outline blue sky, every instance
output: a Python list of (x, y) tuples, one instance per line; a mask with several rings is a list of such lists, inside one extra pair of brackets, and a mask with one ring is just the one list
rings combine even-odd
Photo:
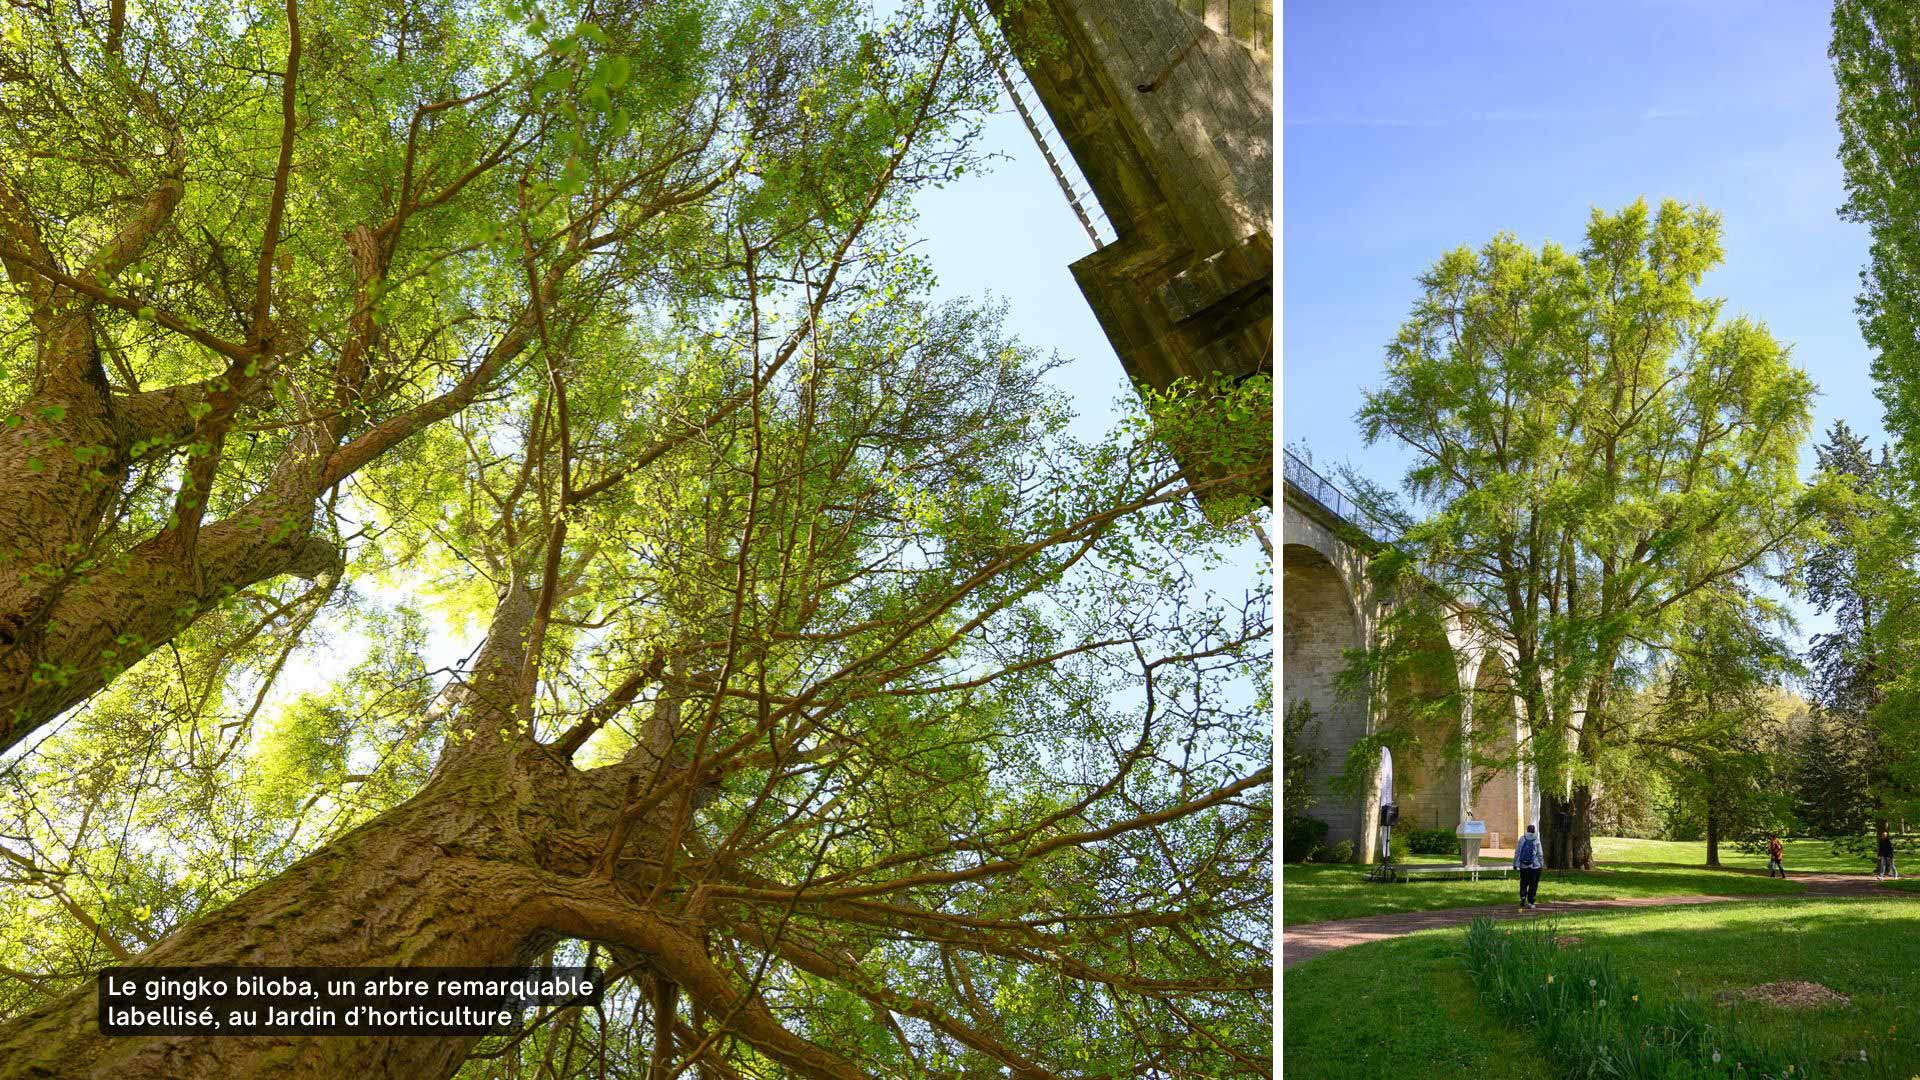
[[(1121, 363), (1071, 275), (1070, 264), (1095, 250), (1029, 134), (1004, 94), (986, 125), (983, 139), (995, 156), (991, 169), (966, 174), (960, 181), (919, 196), (921, 248), (938, 277), (940, 296), (976, 299), (992, 296), (1006, 303), (1006, 324), (1020, 341), (1061, 360), (1050, 379), (1068, 395), (1076, 415), (1072, 433), (1085, 440), (1102, 439), (1136, 398)], [(1260, 587), (1260, 555), (1250, 534), (1229, 550), (1223, 564), (1197, 574), (1199, 588), (1232, 597)]]
[(1006, 302), (1008, 325), (1023, 343), (1058, 355), (1063, 362), (1053, 380), (1071, 395), (1080, 419), (1076, 432), (1090, 438), (1111, 427), (1115, 401), (1132, 392), (1118, 359), (1072, 277), (1068, 265), (1095, 250), (1029, 134), (1004, 96), (985, 127), (984, 143), (995, 156), (990, 170), (971, 173), (945, 188), (918, 197), (922, 249), (938, 276), (941, 296), (979, 298), (991, 295)]
[(1384, 346), (1411, 308), (1417, 274), (1448, 248), (1480, 244), (1505, 229), (1533, 246), (1547, 240), (1578, 248), (1589, 209), (1673, 197), (1722, 212), (1726, 263), (1705, 281), (1705, 290), (1767, 324), (1820, 386), (1816, 431), (1839, 417), (1878, 440), (1881, 416), (1853, 308), (1868, 245), (1864, 228), (1837, 218), (1845, 190), (1836, 156), (1835, 90), (1826, 56), (1829, 5), (1811, 0), (1765, 3), (1634, 0), (1605, 4), (1288, 2), (1283, 25), (1283, 438), (1307, 446), (1321, 462), (1350, 462), (1378, 482), (1397, 482), (1408, 459), (1394, 446), (1365, 447), (1352, 421), (1365, 389), (1380, 383)]

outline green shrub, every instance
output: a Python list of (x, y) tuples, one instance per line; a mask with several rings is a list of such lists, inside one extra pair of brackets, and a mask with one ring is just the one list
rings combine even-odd
[(1542, 921), (1505, 929), (1482, 917), (1467, 929), (1465, 964), (1484, 1002), (1507, 1019), (1531, 1027), (1561, 1066), (1557, 1073), (1572, 1080), (1688, 1080), (1694, 1078), (1807, 1076), (1813, 1054), (1803, 1036), (1759, 1041), (1742, 1022), (1739, 1009), (1711, 1007), (1693, 996), (1661, 1003), (1646, 999), (1637, 980), (1620, 974), (1605, 951), (1559, 947), (1555, 927)]
[(1452, 830), (1440, 828), (1434, 829), (1410, 830), (1408, 836), (1408, 848), (1413, 854), (1434, 855), (1446, 855), (1458, 851), (1458, 839)]
[(1412, 830), (1402, 830), (1396, 829), (1392, 834), (1390, 840), (1390, 850), (1393, 861), (1397, 863), (1406, 861), (1411, 853), (1409, 835)]
[(1305, 699), (1298, 699), (1288, 704), (1283, 714), (1283, 791), (1282, 814), (1286, 820), (1304, 817), (1318, 800), (1313, 780), (1328, 753), (1320, 743), (1319, 724), (1315, 719), (1311, 703)]
[[(1870, 862), (1877, 859), (1878, 849), (1878, 836), (1872, 832), (1831, 838), (1831, 849), (1835, 855), (1855, 857)], [(1892, 833), (1896, 856), (1896, 866), (1902, 860), (1920, 850), (1920, 835)]]
[(1354, 842), (1350, 839), (1342, 839), (1324, 850), (1325, 861), (1331, 863), (1344, 863), (1351, 862), (1354, 854)]
[(1324, 843), (1329, 827), (1328, 822), (1312, 817), (1303, 815), (1287, 818), (1283, 823), (1283, 856), (1286, 861), (1299, 863), (1312, 861)]

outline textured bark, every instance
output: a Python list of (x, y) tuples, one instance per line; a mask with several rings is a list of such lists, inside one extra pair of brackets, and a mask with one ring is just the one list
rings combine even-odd
[[(315, 487), (310, 482), (276, 487), (227, 521), (214, 542), (175, 555), (112, 533), (129, 468), (152, 447), (171, 444), (196, 430), (195, 408), (212, 393), (209, 383), (196, 383), (137, 393), (115, 393), (102, 365), (88, 304), (58, 291), (40, 294), (34, 322), (41, 383), (0, 425), (0, 751), (85, 698), (233, 591), (287, 573), (317, 574), (338, 560), (311, 536)], [(104, 268), (122, 264), (179, 199), (173, 184), (95, 260)], [(317, 475), (321, 462), (311, 461), (305, 471)]]
[(27, 306), (34, 335), (36, 381), (28, 398), (0, 425), (0, 649), (8, 649), (35, 621), (45, 619), (50, 601), (63, 585), (64, 571), (80, 560), (106, 523), (137, 442), (160, 434), (144, 426), (169, 427), (184, 416), (184, 403), (169, 393), (121, 396), (117, 405), (94, 335), (93, 300), (69, 287), (90, 288), (127, 266), (169, 219), (183, 196), (181, 141), (173, 137), (166, 146), (173, 163), (131, 215), (96, 249), (66, 286), (53, 284), (54, 258), (41, 235), (38, 218), (7, 176), (0, 173), (0, 240), (20, 256), (0, 259)]
[[(526, 317), (512, 322), (482, 363), (451, 389), (348, 440), (348, 413), (308, 426), (276, 466), (259, 496), (222, 520), (197, 527), (185, 545), (172, 529), (128, 549), (100, 543), (135, 452), (143, 442), (174, 440), (196, 430), (191, 406), (209, 395), (206, 385), (193, 384), (133, 395), (113, 396), (94, 356), (85, 379), (53, 382), (18, 412), (23, 421), (0, 431), (0, 752), (74, 706), (237, 590), (287, 574), (313, 578), (339, 565), (339, 554), (314, 532), (316, 502), (325, 492), (389, 449), (465, 407), (529, 342)], [(365, 377), (358, 345), (343, 360), (354, 380)]]
[[(136, 959), (135, 965), (462, 966), (530, 963), (554, 939), (543, 913), (554, 882), (579, 878), (597, 858), (626, 785), (620, 769), (581, 773), (529, 742), (486, 761), (471, 758), (414, 798), (348, 834), (216, 912), (186, 924)], [(473, 1040), (443, 1037), (103, 1037), (97, 1033), (95, 989), (89, 985), (0, 1028), (0, 1078), (69, 1077), (187, 1080), (246, 1077), (448, 1076), (458, 1068)]]
[[(11, 551), (0, 562), (8, 589), (0, 593), (0, 750), (4, 750), (105, 686), (108, 682), (234, 592), (286, 574), (313, 578), (337, 568), (339, 552), (314, 534), (312, 500), (263, 497), (227, 518), (204, 527), (191, 554), (183, 557), (158, 537), (125, 550), (92, 556), (77, 565), (71, 556), (56, 564)], [(0, 472), (0, 522), (46, 535), (82, 537), (95, 524), (76, 523), (50, 500), (29, 500), (19, 488), (8, 488)], [(30, 572), (35, 565), (59, 567), (51, 576)]]
[(0, 648), (15, 641), (58, 585), (60, 574), (96, 539), (123, 480), (130, 438), (114, 413), (104, 389), (60, 379), (23, 403), (0, 429)]
[[(680, 987), (693, 1002), (796, 1075), (831, 1080), (862, 1080), (864, 1074), (848, 1061), (785, 1030), (754, 995), (744, 994), (707, 953), (708, 927), (699, 912), (668, 914), (643, 907), (632, 898), (649, 893), (675, 818), (670, 801), (634, 821), (626, 816), (634, 792), (687, 765), (662, 756), (653, 736), (621, 763), (582, 772), (551, 747), (535, 743), (521, 722), (531, 602), (529, 588), (517, 574), (497, 609), (471, 675), (446, 696), (453, 713), (435, 774), (424, 790), (211, 914), (183, 925), (133, 961), (133, 966), (260, 965), (336, 967), (520, 965), (529, 963), (561, 936), (599, 941), (641, 953), (654, 976)], [(459, 1068), (474, 1040), (448, 1037), (144, 1036), (105, 1038), (97, 1031), (95, 986), (89, 985), (0, 1026), (0, 1080), (78, 1076), (96, 1080), (234, 1080), (238, 1078), (447, 1077)]]
[[(784, 1029), (757, 998), (743, 993), (707, 952), (708, 926), (696, 915), (659, 913), (636, 905), (669, 823), (668, 813), (654, 814), (628, 832), (621, 872), (613, 882), (596, 876), (597, 864), (631, 788), (655, 770), (639, 760), (583, 773), (544, 747), (518, 737), (488, 753), (480, 739), (421, 794), (345, 836), (221, 909), (184, 925), (133, 961), (133, 966), (236, 965), (335, 966), (479, 966), (529, 964), (561, 936), (605, 942), (642, 955), (654, 976), (683, 989), (696, 1005), (795, 1075), (823, 1080), (866, 1080), (853, 1063)], [(90, 984), (0, 1027), (0, 1080), (55, 1077), (100, 1080), (240, 1080), (247, 1078), (448, 1077), (458, 1069), (475, 1040), (455, 1037), (207, 1036), (101, 1037), (96, 1028), (96, 988)]]
[(331, 446), (311, 436), (295, 444), (260, 495), (224, 519), (202, 528), (190, 551), (166, 542), (167, 532), (146, 540), (112, 534), (128, 469), (142, 456), (192, 435), (211, 392), (210, 383), (193, 383), (130, 394), (115, 393), (109, 386), (85, 314), (52, 316), (38, 339), (46, 381), (0, 428), (0, 752), (86, 698), (235, 591), (287, 574), (313, 578), (338, 566), (339, 554), (314, 532), (317, 480)]
[(1588, 870), (1592, 869), (1592, 792), (1587, 786), (1576, 784), (1568, 798), (1543, 793), (1542, 799), (1544, 835), (1543, 842), (1545, 863), (1548, 868)]
[(337, 560), (311, 538), (312, 499), (263, 502), (234, 517), (217, 541), (189, 562), (109, 535), (129, 468), (147, 446), (180, 438), (193, 429), (193, 405), (206, 397), (207, 387), (198, 383), (133, 394), (114, 394), (103, 369), (86, 305), (47, 302), (36, 321), (41, 386), (0, 425), (0, 750), (4, 750), (93, 692), (232, 591), (286, 573), (318, 573)]
[(725, 1018), (729, 1027), (794, 1075), (820, 1080), (865, 1080), (867, 1074), (837, 1054), (797, 1037), (779, 1025), (756, 998), (744, 998), (709, 957), (699, 923), (684, 923), (621, 903), (606, 890), (573, 888), (558, 891), (542, 903), (551, 924), (570, 935), (625, 946), (645, 955), (656, 970), (698, 1001), (708, 1013)]
[[(83, 266), (64, 267), (43, 242), (37, 216), (0, 172), (0, 251), (0, 264), (31, 310), (40, 382), (0, 430), (0, 752), (83, 700), (233, 592), (285, 574), (315, 577), (336, 565), (339, 557), (314, 533), (315, 505), (324, 493), (388, 450), (466, 407), (529, 345), (534, 331), (531, 304), (510, 320), (479, 363), (448, 390), (368, 427), (364, 399), (379, 328), (373, 314), (376, 285), (387, 273), (402, 213), (382, 226), (355, 225), (344, 237), (353, 277), (355, 307), (328, 391), (335, 407), (303, 427), (254, 502), (221, 522), (200, 522), (227, 431), (276, 358), (301, 351), (267, 334), (272, 241), (262, 248), (253, 326), (243, 346), (158, 318), (165, 326), (232, 361), (226, 373), (202, 382), (135, 393), (115, 391), (102, 364), (92, 313), (101, 302), (126, 306), (98, 288), (138, 256), (163, 227), (183, 196), (184, 148), (177, 136), (166, 145), (174, 165)], [(177, 495), (173, 523), (150, 540), (112, 534), (130, 468), (158, 448), (189, 443), (188, 483)], [(538, 284), (550, 297), (584, 250), (555, 263)], [(277, 191), (284, 194), (286, 155), (284, 142)], [(294, 335), (301, 323), (293, 317), (282, 331)]]

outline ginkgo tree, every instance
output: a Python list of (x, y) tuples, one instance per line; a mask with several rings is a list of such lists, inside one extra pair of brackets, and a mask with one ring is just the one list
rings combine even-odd
[[(1700, 294), (1702, 278), (1723, 259), (1719, 215), (1669, 200), (1655, 210), (1640, 200), (1615, 212), (1593, 210), (1577, 251), (1549, 243), (1536, 250), (1503, 233), (1479, 248), (1448, 251), (1424, 274), (1410, 315), (1388, 346), (1386, 376), (1357, 416), (1368, 441), (1398, 443), (1412, 455), (1404, 486), (1413, 510), (1374, 507), (1405, 525), (1405, 538), (1377, 568), (1382, 575), (1436, 586), (1463, 618), (1511, 649), (1511, 673), (1487, 689), (1487, 709), (1521, 716), (1529, 731), (1522, 754), (1538, 773), (1547, 866), (1590, 868), (1594, 786), (1602, 758), (1632, 735), (1628, 668), (1650, 666), (1697, 632), (1686, 613), (1710, 598), (1725, 617), (1764, 625), (1778, 615), (1767, 584), (1790, 576), (1792, 558), (1808, 541), (1816, 505), (1798, 476), (1799, 455), (1810, 431), (1813, 382), (1762, 322), (1725, 314), (1723, 300)], [(1434, 651), (1432, 635), (1385, 633), (1356, 676), (1390, 673)], [(1424, 710), (1401, 710), (1419, 722), (1447, 712), (1444, 691)]]
[[(1268, 482), (1270, 449), (1223, 430), (1205, 479), (1181, 469), (1161, 436), (1203, 441), (1217, 417), (1268, 410), (1262, 379), (1234, 388), (1230, 405), (1170, 393), (1094, 442), (1076, 441), (1039, 358), (1007, 336), (994, 307), (930, 300), (931, 274), (913, 252), (912, 193), (967, 168), (987, 74), (962, 9), (939, 2), (873, 19), (840, 5), (647, 5), (627, 31), (596, 7), (607, 40), (687, 50), (699, 63), (629, 65), (625, 88), (650, 71), (692, 103), (686, 116), (619, 114), (609, 76), (608, 124), (700, 147), (647, 164), (661, 204), (593, 194), (636, 167), (626, 151), (512, 185), (455, 324), (529, 315), (514, 352), (457, 404), (368, 459), (316, 511), (349, 555), (328, 607), (293, 594), (271, 620), (249, 603), (214, 605), (120, 675), (0, 783), (0, 886), (21, 899), (0, 917), (0, 1075), (222, 1076), (1264, 1076), (1271, 1006), (1270, 610), (1260, 581), (1203, 587)], [(100, 1036), (91, 976), (102, 964), (507, 965), (564, 953), (612, 972), (610, 1005), (543, 1011), (521, 1033), (493, 1038)], [(447, 10), (444, 31), (489, 36), (504, 54), (548, 32), (595, 44), (552, 14)], [(272, 445), (272, 409), (305, 417), (320, 391), (289, 378), (287, 392), (235, 412)], [(280, 465), (248, 475), (235, 421), (212, 490), (271, 482)], [(468, 626), (479, 643), (449, 674), (431, 666), (430, 638)], [(194, 446), (150, 481), (188, 491)], [(422, 387), (398, 375), (391, 416), (415, 416)], [(348, 672), (323, 659), (355, 637), (366, 645)], [(311, 685), (300, 693), (279, 683), (305, 664)], [(610, 229), (622, 240), (578, 254)]]

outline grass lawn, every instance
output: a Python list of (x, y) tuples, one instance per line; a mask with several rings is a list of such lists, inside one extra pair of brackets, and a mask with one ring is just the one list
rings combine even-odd
[[(1743, 1022), (1769, 1034), (1805, 1036), (1829, 1066), (1820, 1075), (1903, 1077), (1920, 1073), (1920, 951), (1920, 897), (1885, 899), (1806, 899), (1575, 915), (1556, 919), (1557, 933), (1584, 939), (1570, 948), (1607, 950), (1623, 973), (1639, 978), (1644, 993), (1666, 996), (1691, 992), (1712, 1000), (1718, 992), (1786, 980), (1812, 980), (1852, 999), (1843, 1007), (1787, 1012), (1760, 1005), (1742, 1005)], [(1550, 1075), (1530, 1037), (1504, 1030), (1502, 1022), (1480, 1007), (1457, 953), (1465, 929), (1448, 929), (1334, 951), (1283, 972), (1284, 1073), (1310, 1077), (1419, 1076), (1533, 1077)], [(1873, 1059), (1871, 1069), (1861, 1068), (1858, 1054), (1864, 1047)]]
[[(1686, 842), (1596, 837), (1593, 842), (1596, 863), (1624, 862), (1704, 867), (1706, 846), (1704, 841)], [(1785, 839), (1784, 866), (1791, 872), (1848, 873), (1870, 874), (1875, 866), (1871, 855), (1854, 856), (1836, 855), (1828, 839)], [(1719, 847), (1722, 867), (1764, 871), (1767, 861), (1764, 852), (1746, 853), (1727, 842)]]
[(1457, 952), (1463, 929), (1338, 950), (1283, 972), (1282, 1076), (1324, 1080), (1371, 1080), (1382, 1077), (1473, 1077), (1477, 1080), (1548, 1080), (1553, 1074), (1527, 1034), (1509, 1030), (1477, 1005), (1477, 995)]
[[(1544, 900), (1597, 899), (1698, 894), (1739, 896), (1756, 895), (1794, 896), (1804, 890), (1799, 884), (1754, 873), (1704, 868), (1704, 845), (1596, 839), (1596, 870), (1584, 872), (1549, 872), (1543, 879), (1539, 896)], [(1364, 882), (1364, 868), (1348, 865), (1288, 865), (1281, 867), (1283, 924), (1288, 926), (1381, 913), (1509, 903), (1517, 899), (1518, 879), (1483, 878), (1479, 881), (1417, 881), (1387, 885)], [(1683, 861), (1691, 848), (1699, 848), (1690, 864)], [(1723, 861), (1731, 864), (1731, 856), (1723, 851)], [(1765, 868), (1763, 858), (1753, 869)]]

